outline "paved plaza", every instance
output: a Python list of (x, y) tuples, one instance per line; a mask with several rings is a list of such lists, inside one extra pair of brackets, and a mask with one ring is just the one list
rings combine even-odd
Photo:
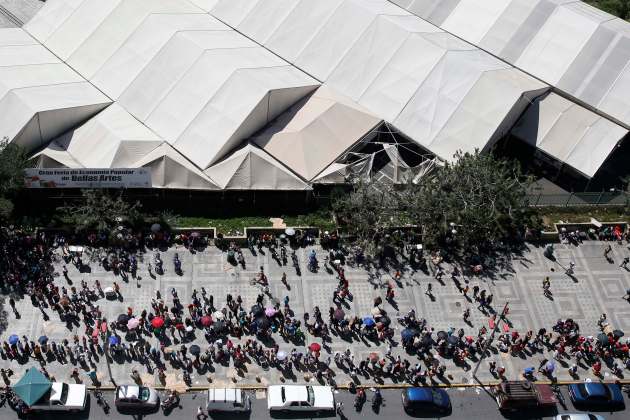
[[(598, 335), (597, 319), (605, 311), (613, 328), (630, 332), (630, 304), (622, 298), (630, 284), (630, 273), (618, 265), (630, 252), (625, 245), (613, 244), (613, 263), (607, 262), (603, 256), (604, 242), (586, 242), (578, 247), (567, 245), (556, 245), (557, 262), (552, 262), (543, 256), (542, 249), (530, 245), (523, 255), (514, 259), (511, 266), (488, 277), (465, 278), (471, 288), (476, 284), (494, 295), (493, 307), (498, 311), (509, 301), (509, 320), (518, 332), (545, 327), (549, 330), (559, 318), (572, 318), (579, 323), (582, 335)], [(139, 265), (139, 282), (131, 279), (127, 284), (95, 263), (91, 263), (91, 273), (79, 273), (74, 266), (68, 266), (70, 280), (77, 286), (83, 278), (91, 287), (97, 278), (104, 289), (115, 281), (121, 286), (123, 301), (98, 300), (105, 316), (112, 321), (131, 306), (136, 314), (149, 308), (157, 289), (170, 303), (170, 289), (175, 288), (184, 306), (190, 301), (191, 292), (202, 287), (215, 296), (215, 306), (223, 307), (226, 294), (241, 295), (246, 309), (254, 304), (260, 288), (249, 283), (262, 265), (268, 274), (272, 296), (281, 300), (287, 295), (298, 320), (305, 310), (311, 313), (317, 304), (326, 316), (338, 281), (322, 268), (317, 275), (306, 270), (307, 255), (311, 248), (298, 250), (303, 275), (297, 276), (292, 266), (280, 267), (268, 252), (254, 256), (248, 249), (243, 251), (246, 258), (246, 270), (235, 268), (226, 262), (226, 254), (212, 246), (194, 255), (183, 248), (172, 248), (161, 254), (166, 268), (164, 275), (148, 276), (146, 265), (149, 253)], [(396, 308), (385, 301), (385, 285), (393, 280), (390, 273), (370, 273), (363, 269), (347, 267), (346, 274), (354, 299), (344, 309), (348, 315), (368, 316), (376, 296), (383, 297), (383, 307), (394, 320), (397, 312), (404, 315), (411, 307), (437, 331), (463, 327), (467, 334), (475, 335), (482, 325), (488, 325), (488, 317), (464, 297), (447, 274), (442, 285), (429, 274), (406, 271), (396, 290)], [(8, 322), (1, 336), (4, 341), (11, 334), (26, 335), (35, 340), (43, 334), (59, 343), (73, 334), (53, 311), (47, 310), (50, 319), (46, 321), (28, 298), (16, 302), (21, 317), (17, 320), (6, 303), (4, 309)], [(280, 382), (281, 373), (275, 369), (265, 370), (250, 363), (244, 377), (238, 377), (233, 367), (216, 365), (210, 376), (213, 386), (235, 382), (241, 385), (263, 385)], [(323, 357), (350, 348), (358, 361), (375, 351), (384, 353), (386, 346), (357, 341), (348, 342), (333, 335), (333, 343), (324, 348)], [(493, 356), (499, 366), (505, 366), (507, 378), (518, 378), (525, 367), (536, 366), (543, 357), (540, 353), (526, 359), (500, 353)], [(117, 364), (112, 364), (112, 373), (118, 383), (131, 382), (130, 373), (133, 367), (141, 371), (145, 383), (160, 385), (155, 374), (149, 373), (142, 365), (131, 363)], [(448, 381), (454, 384), (473, 382), (471, 369), (466, 371), (446, 359)], [(53, 362), (46, 365), (47, 370), (59, 380), (68, 380), (73, 366)], [(17, 373), (12, 379), (17, 380), (26, 366), (20, 366), (16, 361), (0, 360), (0, 367), (10, 367)], [(484, 360), (477, 375), (483, 382), (495, 380)], [(182, 261), (183, 276), (175, 275), (172, 265), (173, 253), (177, 251)], [(210, 384), (207, 372), (199, 375), (195, 372), (192, 376), (194, 386), (206, 386)], [(550, 276), (553, 300), (543, 297), (542, 278)], [(98, 375), (104, 384), (108, 384), (105, 360), (102, 356), (97, 367)], [(575, 280), (566, 275), (563, 268), (571, 261), (576, 263)], [(294, 346), (275, 333), (275, 338), (282, 350), (290, 351)], [(468, 307), (472, 309), (472, 326), (464, 324), (461, 313)], [(400, 354), (416, 364), (416, 356), (409, 355), (399, 346), (394, 349), (394, 355)], [(346, 384), (351, 380), (338, 370), (335, 378), (338, 385)], [(570, 379), (565, 366), (556, 370), (559, 380)], [(180, 379), (181, 371), (168, 370), (167, 381)], [(287, 272), (290, 291), (280, 282), (281, 272)], [(429, 282), (433, 284), (434, 301), (424, 293)], [(207, 344), (202, 334), (197, 334), (197, 343), (204, 349)], [(590, 371), (579, 369), (580, 378), (590, 377)], [(307, 333), (305, 345), (318, 340)], [(68, 287), (63, 277), (58, 275), (55, 281)], [(401, 326), (397, 325), (395, 338), (399, 342)], [(608, 371), (604, 368), (606, 379), (614, 379)], [(321, 260), (322, 249), (315, 247)], [(296, 381), (303, 382), (304, 378), (298, 374)], [(75, 332), (80, 335), (84, 332), (82, 328)]]

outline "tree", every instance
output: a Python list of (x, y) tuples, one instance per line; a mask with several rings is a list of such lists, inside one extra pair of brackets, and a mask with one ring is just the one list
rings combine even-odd
[(423, 243), (430, 248), (447, 243), (460, 245), (460, 249), (473, 253), (493, 245), (496, 241), (509, 236), (517, 236), (525, 226), (532, 226), (537, 218), (527, 199), (527, 187), (531, 180), (523, 175), (516, 163), (498, 159), (489, 154), (475, 153), (457, 153), (453, 163), (446, 163), (437, 169), (429, 176), (421, 178), (418, 182), (399, 186), (389, 184), (358, 182), (351, 193), (340, 196), (332, 205), (340, 224), (354, 239), (356, 244), (367, 250), (375, 251), (387, 244), (387, 233), (395, 227), (411, 224), (421, 226)]
[(9, 138), (5, 137), (0, 140), (0, 220), (8, 218), (11, 214), (14, 206), (12, 200), (16, 192), (23, 187), (24, 179), (24, 169), (28, 166), (29, 160), (27, 154), (24, 149), (13, 143), (9, 143)]
[(93, 229), (111, 231), (123, 221), (129, 222), (133, 224), (140, 220), (141, 216), (140, 212), (141, 206), (141, 202), (136, 202), (131, 204), (124, 200), (121, 193), (117, 195), (110, 194), (106, 190), (96, 189), (90, 189), (88, 190), (82, 190), (83, 199), (79, 202), (64, 206), (58, 209), (69, 221), (75, 225), (77, 230)]

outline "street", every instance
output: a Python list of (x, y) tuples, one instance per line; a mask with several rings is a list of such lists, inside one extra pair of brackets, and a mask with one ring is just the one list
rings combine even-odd
[[(463, 420), (480, 419), (489, 420), (510, 418), (511, 419), (541, 419), (553, 418), (554, 413), (537, 413), (529, 411), (509, 416), (503, 416), (498, 410), (496, 404), (487, 392), (480, 388), (473, 388), (468, 387), (447, 389), (453, 406), (452, 413), (444, 418), (455, 420)], [(401, 403), (401, 390), (392, 389), (382, 391), (384, 401), (378, 414), (373, 411), (370, 402), (372, 393), (368, 390), (368, 400), (361, 411), (357, 412), (354, 407), (354, 395), (344, 390), (336, 393), (335, 399), (344, 403), (343, 414), (347, 420), (363, 418), (367, 420), (380, 419), (414, 418), (403, 411)], [(34, 415), (29, 418), (52, 420), (62, 419), (67, 420), (100, 420), (125, 419), (131, 416), (118, 413), (114, 405), (112, 392), (103, 392), (110, 406), (110, 412), (107, 416), (101, 407), (97, 405), (93, 396), (88, 407), (85, 412), (76, 414), (60, 413), (50, 413)], [(205, 402), (205, 394), (200, 392), (182, 394), (180, 405), (167, 415), (160, 411), (154, 413), (132, 416), (136, 420), (146, 419), (150, 420), (173, 419), (196, 419), (197, 408)], [(241, 416), (234, 414), (215, 415), (211, 418), (233, 420), (251, 418), (258, 420), (265, 420), (274, 418), (307, 419), (313, 417), (300, 415), (271, 416), (266, 405), (266, 395), (263, 390), (252, 394), (252, 412), (250, 416)], [(566, 410), (558, 403), (558, 414), (580, 412), (574, 408), (569, 399), (566, 388), (562, 388), (568, 408)], [(608, 419), (628, 419), (628, 409), (624, 411), (611, 413), (603, 412), (596, 412)], [(4, 420), (16, 419), (18, 415), (5, 405), (0, 411), (0, 418)], [(420, 415), (415, 418), (438, 418), (434, 416), (424, 416)], [(319, 418), (335, 418), (331, 416)]]

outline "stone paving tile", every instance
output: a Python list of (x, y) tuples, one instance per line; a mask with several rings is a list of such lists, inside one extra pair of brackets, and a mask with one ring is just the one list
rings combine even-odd
[[(577, 247), (562, 245), (556, 246), (557, 262), (550, 261), (543, 256), (541, 248), (532, 247), (520, 257), (514, 259), (511, 270), (503, 270), (492, 278), (482, 276), (462, 279), (461, 285), (470, 285), (470, 297), (474, 284), (494, 295), (494, 309), (499, 310), (509, 301), (511, 324), (519, 331), (549, 327), (559, 318), (574, 318), (580, 325), (583, 333), (593, 335), (597, 333), (596, 321), (602, 312), (606, 312), (614, 328), (630, 331), (630, 305), (621, 297), (630, 286), (630, 273), (604, 260), (603, 253), (604, 243), (590, 242)], [(305, 310), (311, 312), (317, 304), (326, 318), (338, 280), (322, 268), (318, 273), (310, 273), (305, 266), (309, 249), (297, 250), (302, 276), (297, 276), (292, 266), (281, 266), (267, 253), (253, 255), (245, 249), (246, 269), (229, 265), (224, 254), (213, 247), (193, 255), (184, 249), (171, 249), (161, 254), (166, 268), (164, 275), (148, 276), (146, 262), (153, 257), (148, 253), (139, 265), (140, 280), (125, 282), (93, 263), (91, 273), (78, 273), (74, 267), (69, 267), (71, 281), (77, 285), (83, 278), (91, 285), (97, 278), (105, 288), (115, 281), (120, 285), (124, 298), (122, 302), (99, 300), (98, 304), (111, 320), (131, 306), (138, 313), (144, 308), (148, 309), (157, 289), (170, 302), (170, 290), (175, 287), (182, 302), (188, 302), (194, 288), (200, 292), (202, 287), (215, 296), (215, 306), (223, 305), (226, 294), (240, 295), (247, 307), (253, 305), (261, 289), (249, 283), (262, 265), (270, 281), (270, 293), (281, 302), (288, 295), (291, 307), (300, 319)], [(475, 334), (482, 325), (488, 325), (488, 316), (477, 309), (476, 305), (466, 299), (447, 274), (443, 279), (443, 285), (424, 273), (407, 271), (396, 287), (396, 307), (385, 301), (382, 306), (394, 318), (412, 308), (437, 330), (463, 327), (467, 334)], [(75, 334), (82, 334), (84, 330), (61, 323), (57, 315), (47, 310), (50, 319), (46, 320), (27, 298), (18, 302), (20, 320), (9, 314), (8, 328), (0, 335), (4, 341), (12, 333), (24, 334), (34, 339), (44, 334), (58, 342)], [(367, 272), (363, 269), (347, 267), (346, 274), (354, 298), (343, 307), (348, 315), (368, 316), (376, 296), (384, 298), (387, 283), (394, 283), (390, 273)], [(507, 369), (508, 377), (517, 378), (524, 367), (535, 365), (543, 356), (539, 354), (523, 359), (500, 353), (493, 355), (482, 363), (478, 375), (483, 380), (493, 380), (487, 369), (487, 362), (491, 359)], [(333, 336), (333, 340), (324, 351), (324, 357), (350, 348), (357, 361), (373, 352), (385, 352), (386, 345), (369, 342), (349, 342)], [(241, 384), (277, 383), (282, 375), (276, 370), (249, 365), (245, 375), (236, 379)], [(130, 369), (137, 368), (148, 382), (156, 382), (155, 374), (137, 363), (112, 363), (112, 375), (120, 382), (128, 382)], [(210, 375), (214, 385), (231, 383), (236, 374), (234, 367), (215, 365)], [(454, 366), (450, 360), (444, 360), (451, 383), (464, 383), (472, 381), (471, 372)], [(47, 365), (48, 371), (59, 379), (67, 379), (71, 367), (54, 362)], [(542, 296), (542, 278), (550, 276), (553, 301)], [(179, 253), (184, 273), (180, 277), (172, 271), (172, 261), (175, 251)], [(192, 374), (194, 385), (209, 385), (206, 371)], [(628, 248), (614, 244), (613, 251), (615, 261), (620, 261), (628, 252)], [(570, 260), (575, 262), (575, 281), (563, 273)], [(277, 335), (276, 339), (281, 349), (289, 351), (295, 346)], [(396, 345), (392, 353), (409, 358), (413, 365), (418, 361)], [(0, 367), (11, 367), (18, 372), (22, 370), (15, 361), (0, 360)], [(98, 362), (99, 378), (106, 379), (105, 360), (101, 357)], [(471, 325), (463, 324), (462, 314), (465, 308), (471, 308)], [(336, 375), (337, 383), (346, 383), (350, 380), (341, 370)], [(433, 284), (434, 300), (425, 294), (429, 282)], [(279, 280), (284, 271), (287, 275), (290, 291)], [(170, 370), (171, 379), (181, 379), (181, 373)], [(206, 342), (201, 333), (195, 341), (203, 346)], [(320, 340), (307, 334), (306, 344)], [(397, 340), (402, 328), (394, 321)], [(304, 381), (302, 373), (288, 381)], [(568, 377), (565, 370), (557, 372), (561, 379)], [(66, 283), (59, 275), (55, 280), (60, 286)], [(321, 261), (324, 252), (316, 248)]]

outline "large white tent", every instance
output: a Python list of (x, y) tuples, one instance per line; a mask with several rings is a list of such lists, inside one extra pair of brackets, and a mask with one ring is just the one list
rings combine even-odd
[[(337, 166), (348, 151), (360, 144), (383, 120), (416, 144), (447, 161), (458, 151), (487, 150), (518, 123), (520, 137), (587, 176), (593, 176), (626, 132), (622, 127), (629, 118), (628, 25), (575, 2), (556, 0), (239, 0), (49, 0), (23, 29), (0, 29), (0, 134), (35, 152), (41, 167), (151, 167), (154, 187), (208, 189), (306, 189), (318, 181), (335, 182), (343, 178)], [(567, 102), (561, 105), (555, 95), (547, 95), (552, 84)], [(544, 133), (550, 121), (557, 121), (545, 138), (522, 133)], [(588, 127), (576, 130), (572, 121), (581, 119)], [(599, 150), (593, 157), (582, 152), (595, 147)]]
[(610, 15), (583, 2), (571, 0), (391, 0), (395, 3), (467, 41), (484, 49), (566, 93), (577, 98), (630, 128), (630, 23)]

